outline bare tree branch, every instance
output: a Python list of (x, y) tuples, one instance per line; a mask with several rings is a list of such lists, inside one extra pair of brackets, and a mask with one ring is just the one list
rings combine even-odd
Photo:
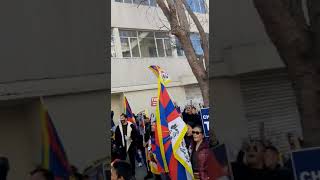
[(179, 19), (180, 25), (181, 26), (183, 31), (188, 32), (190, 32), (190, 24), (187, 17), (183, 3), (181, 0), (175, 0), (176, 4), (176, 7)]
[(198, 18), (193, 12), (186, 0), (182, 0), (184, 4), (185, 8), (186, 6), (187, 11), (191, 17), (195, 24), (199, 32), (200, 36), (201, 46), (204, 52), (205, 66), (207, 67), (209, 63), (209, 46), (208, 48), (209, 43), (205, 32), (202, 25), (199, 20)]

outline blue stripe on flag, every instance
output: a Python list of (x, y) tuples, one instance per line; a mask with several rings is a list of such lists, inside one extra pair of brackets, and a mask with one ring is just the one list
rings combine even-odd
[(159, 103), (159, 107), (160, 121), (162, 126), (168, 127), (168, 124), (166, 120), (166, 115), (165, 110), (161, 103)]
[(178, 171), (177, 169), (178, 173), (177, 171), (178, 175), (178, 178), (181, 179), (187, 179), (186, 170), (184, 166), (178, 161), (178, 169), (177, 167)]
[(166, 120), (167, 118), (175, 109), (175, 108), (171, 100), (168, 102), (166, 109), (165, 107)]

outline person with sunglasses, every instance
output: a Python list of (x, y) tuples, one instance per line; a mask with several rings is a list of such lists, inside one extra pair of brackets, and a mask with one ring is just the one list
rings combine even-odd
[(216, 159), (213, 153), (210, 149), (208, 144), (207, 143), (204, 139), (203, 129), (200, 125), (196, 125), (193, 129), (192, 131), (193, 139), (193, 143), (191, 146), (191, 161), (194, 173), (194, 176), (196, 180), (218, 180), (226, 178), (226, 174), (223, 170), (223, 168)]

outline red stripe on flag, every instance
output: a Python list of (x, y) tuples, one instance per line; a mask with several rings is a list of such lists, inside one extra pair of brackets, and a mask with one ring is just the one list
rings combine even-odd
[(57, 140), (58, 138), (54, 131), (52, 126), (52, 122), (51, 121), (48, 113), (46, 113), (47, 126), (49, 139), (49, 146), (56, 155), (64, 167), (64, 168), (68, 169), (69, 167), (69, 165), (66, 159), (65, 160), (65, 156), (61, 149), (60, 145), (59, 145)]
[(171, 144), (171, 141), (167, 141), (164, 145), (165, 151), (166, 153)]
[(179, 178), (177, 177), (178, 171), (177, 173), (178, 169), (178, 163), (174, 156), (172, 155), (170, 160), (169, 169), (170, 179), (172, 180), (176, 180)]
[(170, 133), (168, 127), (162, 126), (161, 125), (162, 133), (162, 137), (166, 137), (170, 135)]
[(168, 123), (174, 120), (179, 117), (179, 114), (175, 108), (169, 115), (167, 118)]
[(170, 100), (170, 98), (168, 92), (167, 93), (165, 86), (164, 88), (160, 95), (160, 102), (165, 109), (168, 104)]

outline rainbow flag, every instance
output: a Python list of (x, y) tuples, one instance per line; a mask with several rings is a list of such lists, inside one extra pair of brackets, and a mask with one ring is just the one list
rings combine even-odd
[[(158, 145), (160, 150), (156, 150), (157, 159), (160, 159), (159, 163), (161, 167), (164, 167), (164, 171), (169, 173), (171, 180), (184, 179), (189, 180), (193, 179), (193, 174), (192, 167), (189, 155), (184, 141), (184, 137), (187, 131), (187, 127), (174, 106), (173, 102), (165, 86), (165, 79), (162, 78), (160, 71), (157, 72), (155, 68), (159, 66), (150, 66), (150, 67), (158, 78), (158, 101), (156, 111), (156, 122), (155, 143), (157, 147)], [(169, 76), (165, 76), (166, 78)]]
[(41, 102), (41, 111), (42, 137), (42, 164), (43, 168), (50, 170), (55, 176), (55, 179), (68, 180), (71, 178), (71, 167), (69, 163), (65, 152), (63, 146), (52, 121), (47, 109), (44, 105), (42, 101)]
[(136, 125), (136, 122), (134, 117), (130, 106), (128, 101), (126, 97), (124, 97), (124, 101), (125, 113), (127, 115), (128, 119), (128, 121)]

